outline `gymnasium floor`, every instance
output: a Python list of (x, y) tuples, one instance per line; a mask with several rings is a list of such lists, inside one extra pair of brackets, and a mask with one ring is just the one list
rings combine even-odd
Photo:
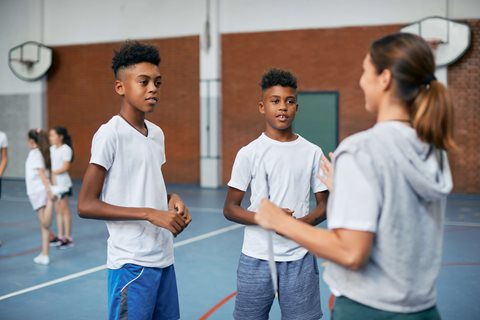
[[(32, 210), (25, 194), (24, 182), (19, 180), (4, 180), (2, 198), (0, 202), (0, 239), (2, 243), (0, 250), (0, 319), (76, 319), (107, 319), (106, 274), (105, 268), (107, 231), (104, 222), (81, 219), (74, 215), (74, 229), (75, 247), (65, 250), (51, 249), (51, 264), (47, 266), (35, 265), (32, 260), (40, 249), (40, 234), (36, 215)], [(193, 222), (175, 241), (176, 268), (182, 319), (231, 319), (235, 289), (236, 266), (242, 244), (243, 228), (224, 219), (222, 212), (225, 189), (203, 190), (196, 186), (170, 185), (167, 190), (181, 194), (193, 214)], [(449, 199), (445, 231), (443, 264), (438, 285), (438, 303), (443, 319), (475, 320), (480, 318), (480, 196), (453, 195)], [(321, 279), (322, 305), (325, 314), (324, 320), (330, 317), (326, 306), (329, 294), (328, 288)], [(270, 319), (281, 319), (276, 301), (270, 315)], [(75, 195), (70, 203), (74, 211), (80, 183), (75, 183), (74, 189)], [(322, 273), (324, 261), (320, 259), (319, 264)]]

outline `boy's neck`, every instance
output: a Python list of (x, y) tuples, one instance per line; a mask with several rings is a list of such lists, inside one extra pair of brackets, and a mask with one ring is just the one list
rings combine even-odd
[(265, 135), (271, 139), (282, 142), (288, 142), (296, 140), (298, 137), (298, 135), (294, 134), (292, 129), (290, 128), (287, 130), (276, 130), (272, 128), (267, 127), (265, 131), (264, 130)]
[(147, 129), (145, 123), (145, 113), (140, 111), (136, 109), (130, 108), (125, 107), (122, 105), (119, 115), (123, 118), (132, 126), (137, 130), (143, 134), (146, 135), (148, 134)]

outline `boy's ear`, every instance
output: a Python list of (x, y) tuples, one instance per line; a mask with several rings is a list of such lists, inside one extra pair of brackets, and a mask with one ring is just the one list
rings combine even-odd
[(259, 111), (262, 115), (263, 114), (265, 113), (265, 109), (263, 101), (260, 101), (258, 104)]
[(123, 82), (120, 80), (115, 80), (115, 90), (118, 95), (123, 96), (124, 94), (125, 89), (124, 86)]

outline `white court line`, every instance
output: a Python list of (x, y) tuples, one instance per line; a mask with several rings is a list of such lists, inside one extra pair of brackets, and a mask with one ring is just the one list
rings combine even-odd
[[(107, 268), (105, 264), (69, 275), (50, 281), (46, 282), (24, 289), (1, 296), (0, 297), (0, 301), (16, 296), (47, 287), (74, 279), (93, 273), (103, 270)], [(216, 236), (243, 227), (243, 225), (237, 224), (236, 224), (216, 230), (194, 237), (174, 243), (174, 248), (176, 248), (192, 243)]]
[(470, 222), (463, 222), (451, 221), (447, 221), (443, 224), (450, 226), (457, 226), (474, 227), (480, 227), (480, 223)]

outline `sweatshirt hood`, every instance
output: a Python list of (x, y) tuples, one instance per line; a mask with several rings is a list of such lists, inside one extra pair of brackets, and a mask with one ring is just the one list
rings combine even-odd
[(453, 185), (450, 169), (446, 152), (436, 148), (432, 145), (424, 142), (419, 139), (415, 130), (400, 123), (396, 122), (383, 122), (375, 125), (373, 130), (384, 148), (386, 148), (395, 160), (398, 167), (406, 177), (408, 181), (419, 197), (428, 202), (443, 198), (451, 192)]

